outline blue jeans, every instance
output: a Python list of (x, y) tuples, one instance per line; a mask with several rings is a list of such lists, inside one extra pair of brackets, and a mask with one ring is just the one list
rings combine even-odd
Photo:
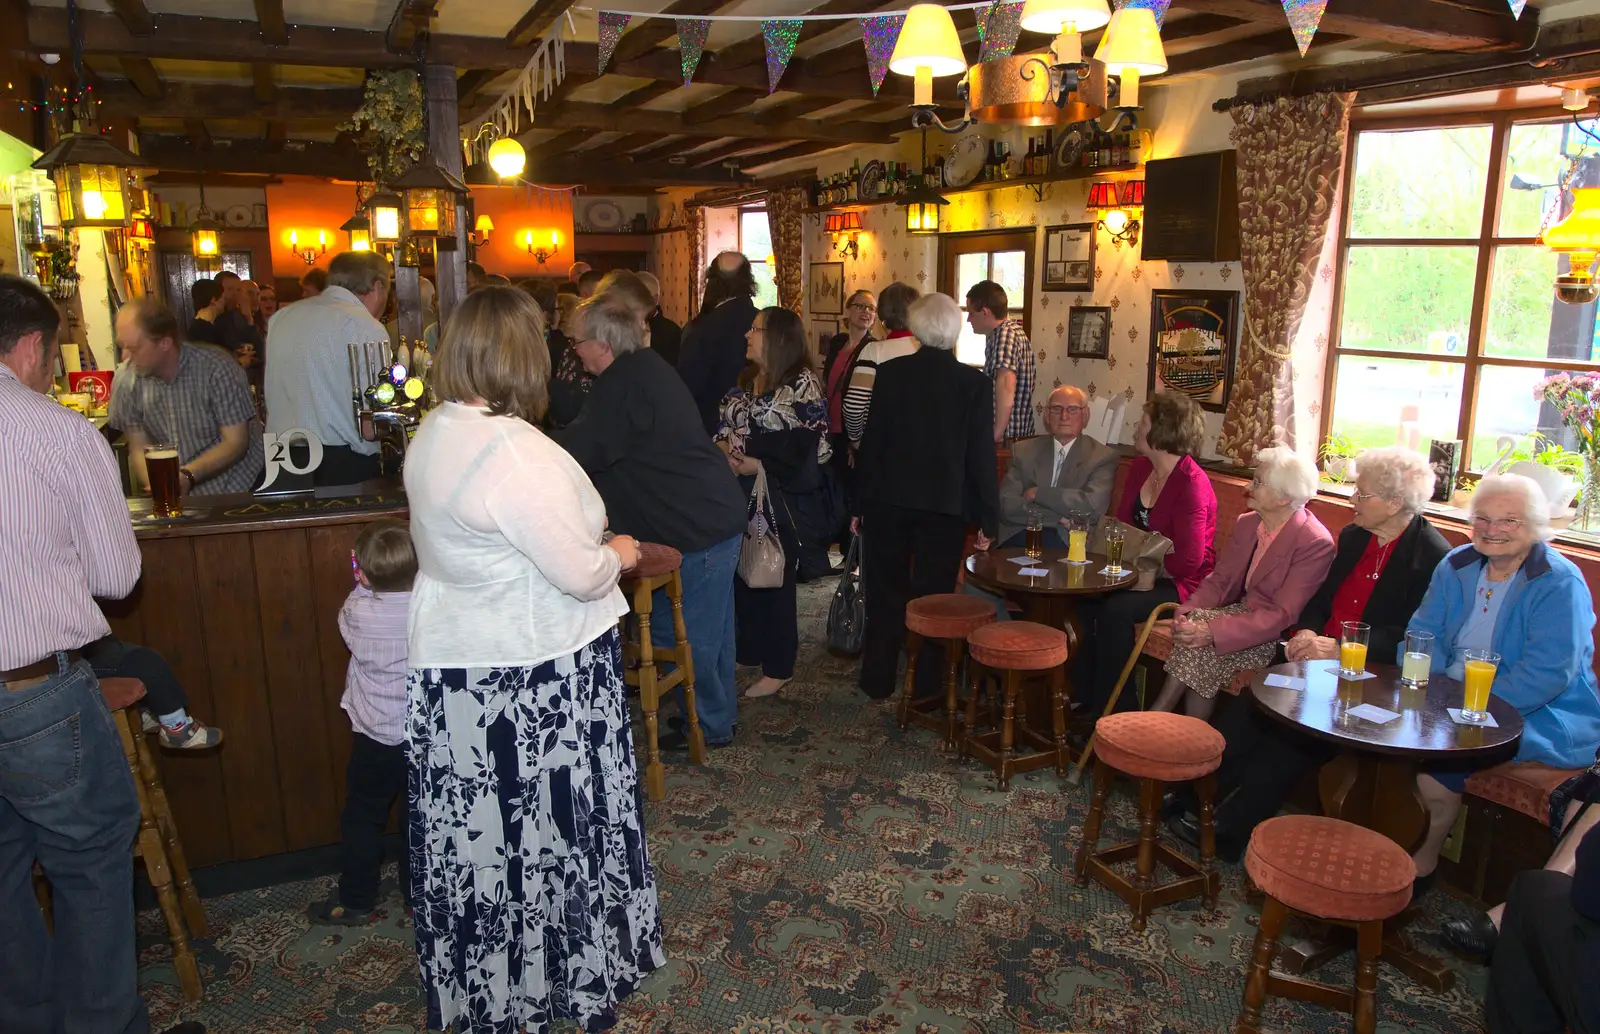
[[(737, 713), (736, 660), (734, 608), (734, 581), (742, 536), (736, 536), (707, 549), (683, 555), (680, 571), (683, 589), (683, 614), (694, 668), (697, 715), (705, 740), (713, 744), (731, 741)], [(670, 605), (663, 589), (656, 592), (653, 600), (652, 643), (659, 649), (671, 649), (675, 644)], [(682, 706), (681, 690), (674, 692)]]
[[(89, 664), (83, 663), (21, 692), (0, 688), (0, 1017), (7, 1034), (50, 1034), (67, 1031), (143, 1034), (149, 1029), (145, 1006), (138, 993), (132, 897), (132, 840), (140, 824), (136, 791), (118, 735)], [(48, 936), (32, 887), (32, 868), (36, 859), (48, 876), (53, 892), (54, 936)]]

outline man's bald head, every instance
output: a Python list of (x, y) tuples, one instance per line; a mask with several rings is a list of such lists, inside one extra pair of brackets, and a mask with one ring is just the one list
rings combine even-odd
[(1044, 414), (1046, 430), (1059, 442), (1065, 444), (1081, 434), (1089, 419), (1089, 400), (1084, 390), (1072, 385), (1062, 385), (1054, 390), (1048, 398)]
[(739, 252), (725, 251), (717, 255), (708, 267), (701, 309), (707, 311), (719, 304), (733, 298), (752, 298), (758, 291), (751, 266), (747, 258)]
[(743, 254), (735, 251), (723, 251), (716, 256), (715, 265), (718, 271), (725, 274), (737, 272), (740, 266), (749, 262)]

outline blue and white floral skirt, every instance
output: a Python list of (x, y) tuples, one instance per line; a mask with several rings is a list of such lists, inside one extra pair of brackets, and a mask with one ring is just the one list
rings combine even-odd
[(612, 629), (571, 656), (523, 668), (411, 669), (408, 680), (409, 841), (417, 950), (429, 1004), (429, 1027), (464, 1034), (543, 1032), (556, 1020), (575, 1020), (592, 1032), (614, 1024), (614, 1004), (665, 961), (656, 888), (647, 852), (617, 635)]

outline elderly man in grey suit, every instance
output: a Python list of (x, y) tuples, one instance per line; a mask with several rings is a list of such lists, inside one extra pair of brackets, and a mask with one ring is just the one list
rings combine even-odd
[(1046, 547), (1066, 548), (1059, 521), (1072, 513), (1085, 513), (1095, 520), (1106, 512), (1110, 504), (1119, 457), (1118, 452), (1082, 433), (1089, 417), (1089, 401), (1083, 390), (1067, 384), (1052, 391), (1044, 409), (1044, 425), (1048, 434), (1016, 443), (1000, 492), (1001, 520), (999, 535), (1002, 547), (1023, 547), (1029, 507), (1035, 507), (1043, 512)]

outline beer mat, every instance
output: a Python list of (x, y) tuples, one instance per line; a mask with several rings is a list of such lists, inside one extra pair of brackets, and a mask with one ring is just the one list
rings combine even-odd
[(1073, 560), (1065, 558), (1058, 559), (1058, 563), (1071, 564), (1077, 566), (1085, 566), (1087, 565), (1092, 562), (1086, 559), (1082, 560)]
[(1006, 558), (1007, 562), (1023, 566), (1027, 566), (1034, 563), (1034, 559), (1026, 556)]
[(1263, 679), (1264, 685), (1292, 690), (1303, 690), (1307, 687), (1305, 679), (1278, 674), (1269, 674)]
[(199, 514), (185, 513), (181, 515), (168, 517), (158, 516), (152, 513), (144, 513), (131, 515), (131, 519), (135, 522), (152, 524), (161, 523), (194, 521), (199, 519)]
[(1329, 672), (1344, 681), (1359, 681), (1377, 677), (1374, 673), (1367, 670), (1355, 675), (1347, 675), (1342, 672), (1339, 662), (1333, 661), (1327, 663), (1322, 670)]
[(1447, 712), (1452, 721), (1457, 724), (1485, 728), (1498, 728), (1498, 724), (1492, 714), (1486, 714), (1484, 720), (1475, 722), (1464, 718), (1462, 710), (1455, 708), (1447, 708)]
[(1384, 724), (1399, 717), (1398, 713), (1370, 704), (1363, 704), (1348, 709), (1348, 715), (1364, 719), (1375, 724)]
[(1017, 574), (1024, 576), (1045, 576), (1049, 573), (1048, 569), (1042, 568), (1029, 567), (1020, 569)]

